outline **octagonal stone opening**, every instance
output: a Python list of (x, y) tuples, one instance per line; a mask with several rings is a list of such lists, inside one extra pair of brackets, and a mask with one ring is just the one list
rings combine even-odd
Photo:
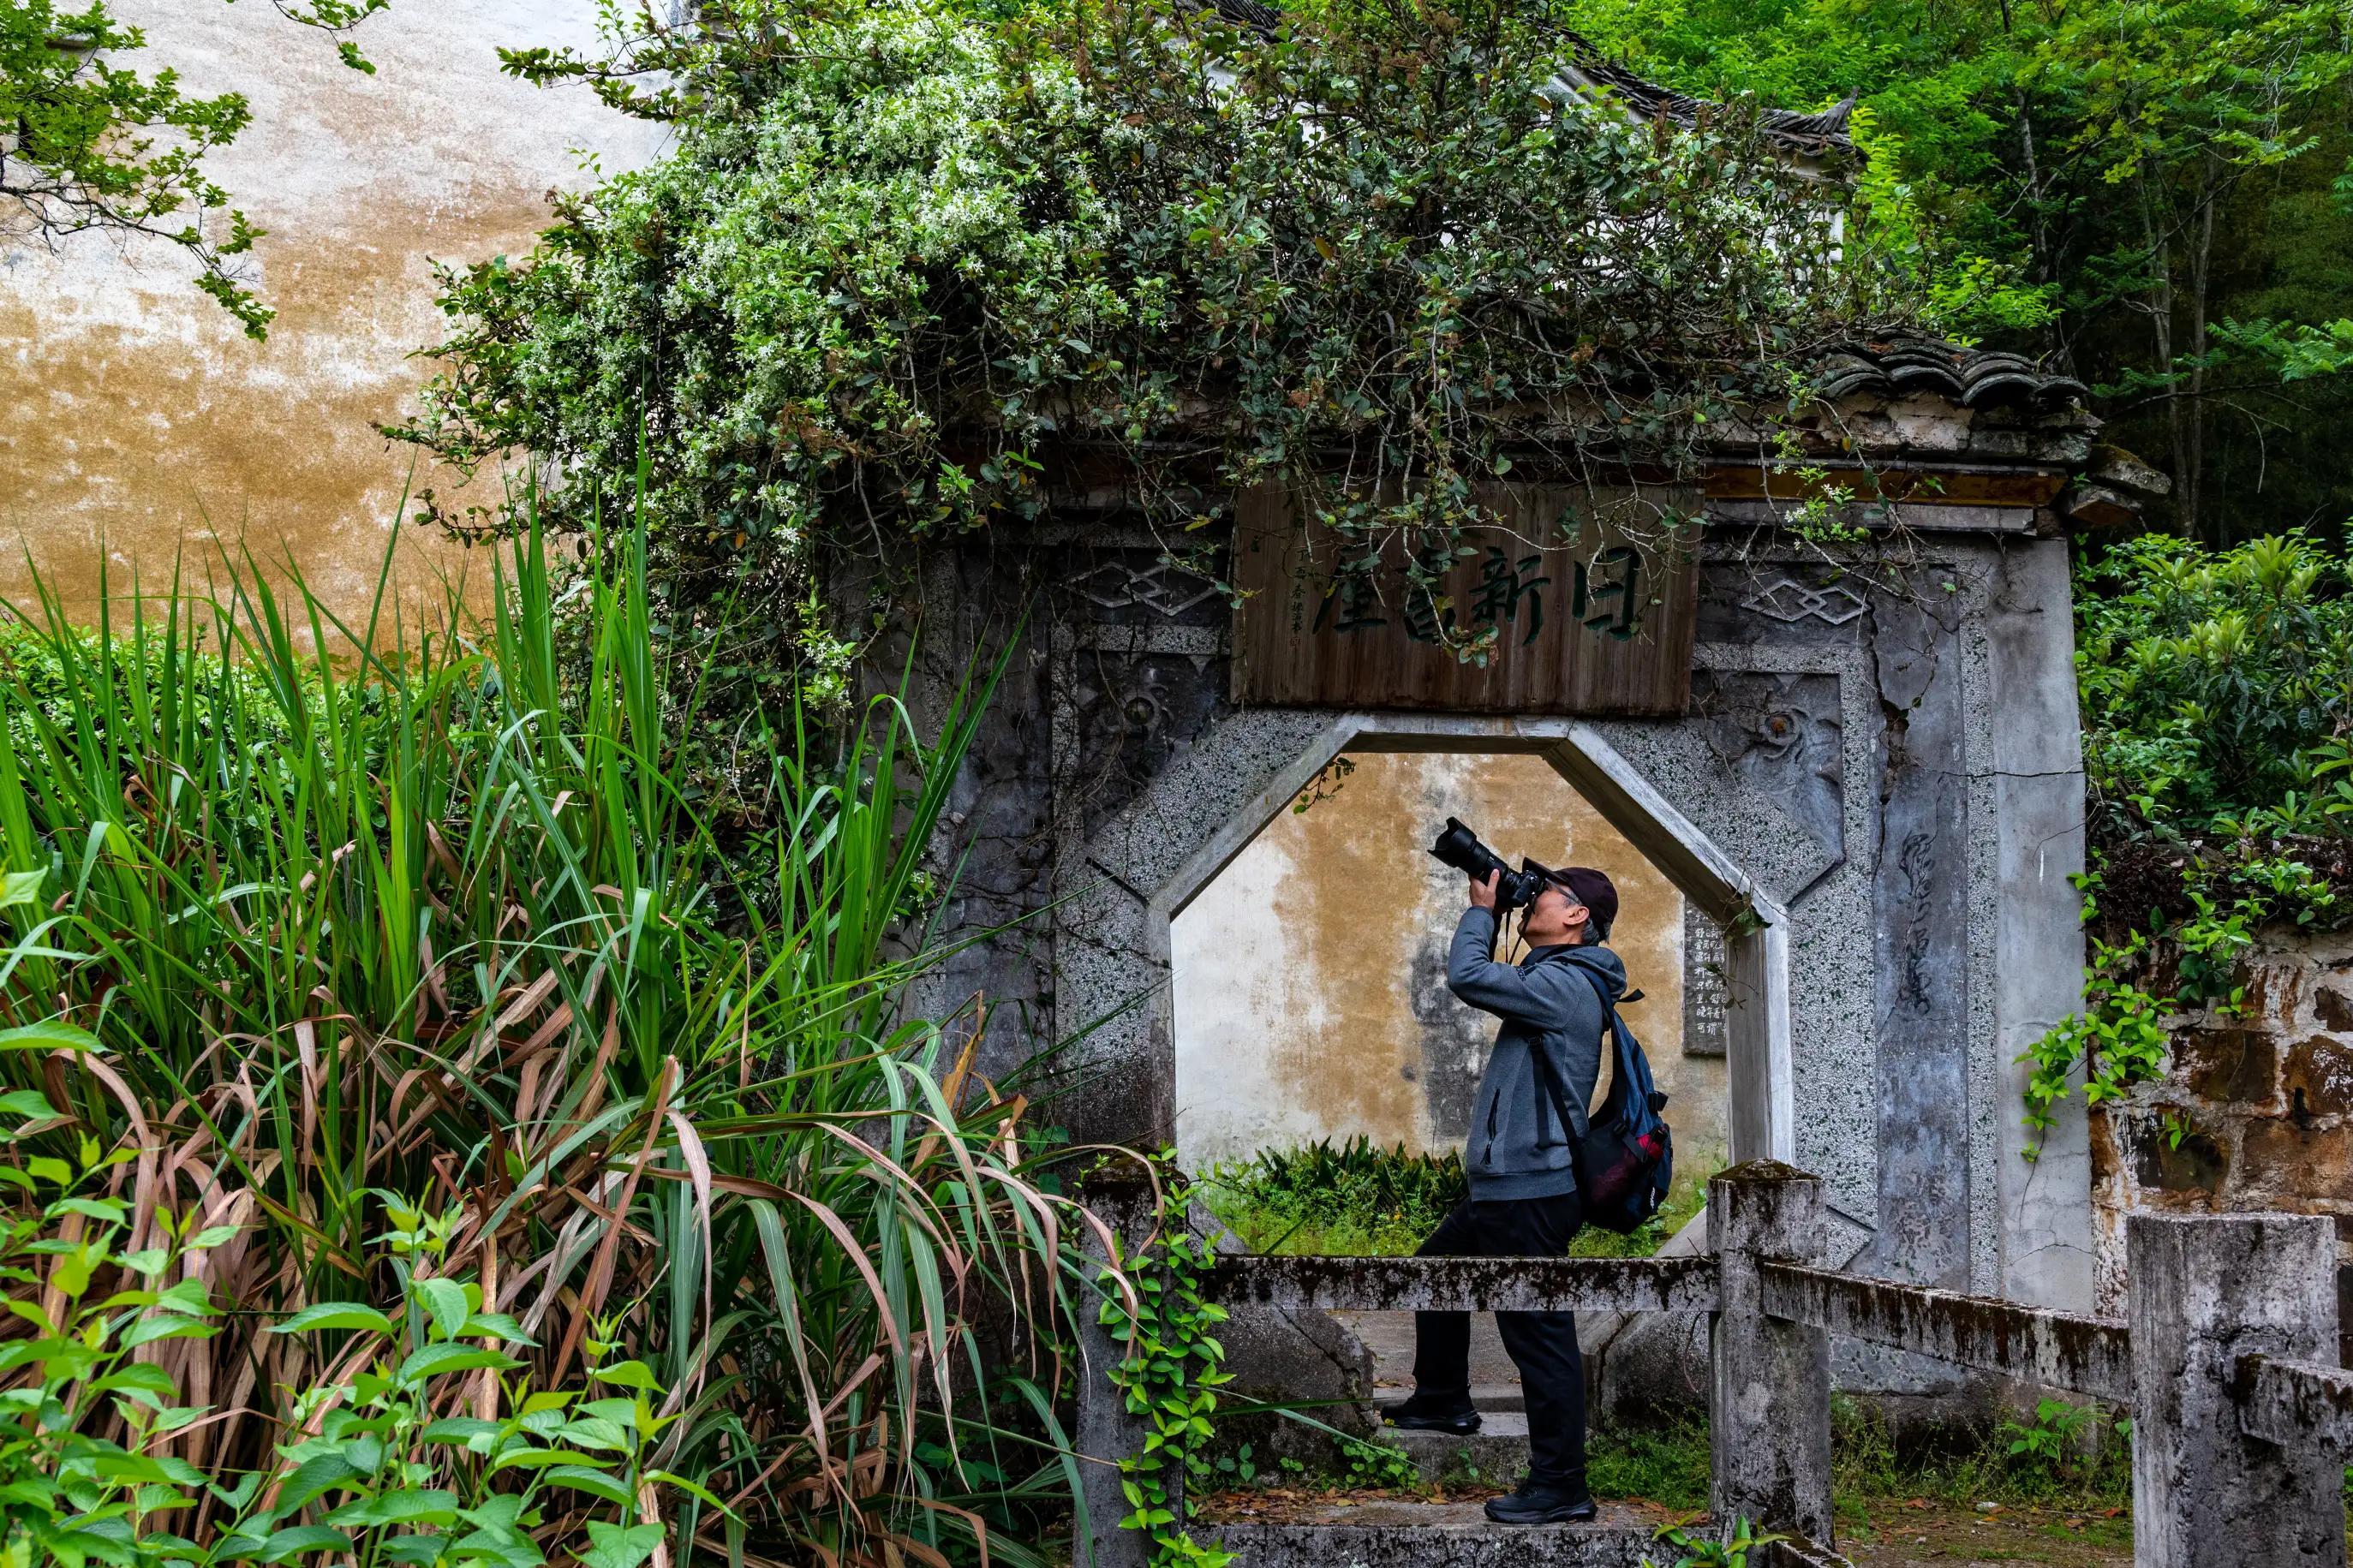
[[(1261, 1150), (1364, 1136), (1377, 1147), (1435, 1154), (1461, 1146), (1496, 1020), (1453, 999), (1443, 978), (1449, 942), (1464, 901), (1463, 878), (1424, 852), (1447, 816), (1461, 818), (1507, 858), (1596, 867), (1612, 877), (1621, 909), (1609, 939), (1640, 996), (1622, 1009), (1669, 1097), (1681, 1170), (1702, 1177), (1727, 1158), (1725, 1039), (1729, 999), (1723, 930), (1541, 755), (1526, 752), (1367, 751), (1335, 756), (1171, 921), (1176, 1150), (1188, 1170), (1246, 1160)], [(1497, 956), (1514, 960), (1524, 950), (1511, 933)]]

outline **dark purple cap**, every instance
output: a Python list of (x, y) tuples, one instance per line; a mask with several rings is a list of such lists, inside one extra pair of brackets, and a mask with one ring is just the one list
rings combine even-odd
[(1619, 897), (1611, 879), (1600, 870), (1583, 867), (1572, 867), (1549, 873), (1552, 879), (1588, 910), (1597, 936), (1606, 938), (1619, 913)]

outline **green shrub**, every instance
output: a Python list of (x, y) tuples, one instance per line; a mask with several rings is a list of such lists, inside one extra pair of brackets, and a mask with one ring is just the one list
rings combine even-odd
[[(637, 1568), (664, 1539), (657, 1490), (694, 1485), (645, 1463), (651, 1444), (678, 1416), (655, 1414), (660, 1390), (642, 1363), (623, 1360), (590, 1371), (605, 1397), (544, 1393), (502, 1377), (525, 1366), (501, 1347), (531, 1343), (512, 1317), (483, 1311), (480, 1284), (441, 1273), (455, 1217), (436, 1222), (393, 1204), (388, 1249), (403, 1290), (393, 1313), (348, 1300), (314, 1303), (269, 1331), (332, 1340), (338, 1380), (286, 1393), (281, 1440), (258, 1469), (206, 1471), (180, 1454), (216, 1416), (205, 1404), (182, 1404), (180, 1347), (218, 1334), (225, 1313), (189, 1265), (236, 1238), (236, 1226), (192, 1227), (166, 1211), (142, 1215), (107, 1191), (109, 1174), (139, 1156), (81, 1141), (79, 1170), (47, 1154), (0, 1164), (0, 1180), (23, 1197), (0, 1232), (0, 1270), (10, 1312), (34, 1330), (0, 1351), (0, 1372), (19, 1374), (0, 1403), (0, 1550), (10, 1563), (181, 1564), (336, 1557), (358, 1563), (480, 1563), (491, 1568), (539, 1568), (549, 1544), (596, 1568)], [(17, 1090), (0, 1114), (53, 1121), (37, 1094)], [(480, 1406), (512, 1411), (499, 1420), (447, 1412)]]
[(2149, 535), (2115, 545), (2078, 570), (2077, 662), (2087, 768), (2098, 831), (2106, 837), (2342, 831), (2353, 797), (2342, 734), (2353, 721), (2353, 603), (2344, 565), (2299, 532), (2214, 552), (2170, 536)]
[[(1254, 1253), (1323, 1256), (1407, 1256), (1414, 1252), (1453, 1206), (1469, 1197), (1469, 1184), (1457, 1152), (1409, 1154), (1402, 1144), (1384, 1151), (1361, 1134), (1341, 1143), (1326, 1140), (1292, 1149), (1262, 1151), (1250, 1160), (1219, 1166), (1198, 1178), (1198, 1192), (1211, 1213)], [(1627, 1237), (1587, 1226), (1571, 1247), (1572, 1257), (1648, 1257), (1704, 1207), (1709, 1168), (1686, 1164), (1653, 1220)]]
[(1209, 1210), (1254, 1252), (1356, 1256), (1409, 1255), (1454, 1205), (1468, 1197), (1468, 1184), (1457, 1153), (1409, 1154), (1402, 1144), (1383, 1151), (1361, 1134), (1339, 1143), (1325, 1140), (1291, 1149), (1262, 1151), (1249, 1161), (1219, 1166), (1198, 1178), (1197, 1190)]
[(1677, 1510), (1705, 1508), (1713, 1475), (1708, 1432), (1704, 1422), (1660, 1426), (1598, 1426), (1588, 1440), (1588, 1481), (1596, 1497), (1643, 1499)]
[(2030, 1420), (2007, 1418), (1988, 1430), (1957, 1426), (1940, 1429), (1933, 1440), (1898, 1446), (1885, 1419), (1841, 1394), (1833, 1399), (1833, 1486), (1841, 1511), (1852, 1516), (1868, 1499), (1926, 1497), (1959, 1504), (1992, 1500), (2007, 1503), (2053, 1504), (2088, 1509), (2125, 1505), (2130, 1499), (2130, 1425), (2096, 1406), (2045, 1399)]
[[(1677, 1553), (1672, 1568), (1748, 1568), (1753, 1556), (1760, 1563), (1773, 1560), (1772, 1545), (1788, 1539), (1784, 1534), (1757, 1532), (1745, 1516), (1712, 1530), (1694, 1532), (1689, 1521), (1662, 1527), (1654, 1535), (1655, 1542)], [(1647, 1555), (1643, 1560), (1643, 1568), (1658, 1568)]]

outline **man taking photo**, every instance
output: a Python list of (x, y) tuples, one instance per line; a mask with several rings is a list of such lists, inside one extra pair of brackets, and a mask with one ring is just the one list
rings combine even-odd
[[(1498, 875), (1474, 879), (1450, 952), (1447, 982), (1455, 997), (1503, 1020), (1478, 1091), (1463, 1162), (1471, 1190), (1418, 1251), (1425, 1257), (1560, 1257), (1584, 1220), (1572, 1154), (1596, 1087), (1609, 1006), (1625, 992), (1625, 970), (1617, 955), (1602, 945), (1618, 913), (1618, 894), (1607, 875), (1588, 867), (1545, 872), (1546, 885), (1523, 911), (1520, 934), (1528, 950), (1516, 966), (1496, 961)], [(1486, 1504), (1487, 1517), (1503, 1523), (1540, 1524), (1590, 1520), (1597, 1511), (1587, 1485), (1585, 1379), (1573, 1312), (1498, 1312), (1500, 1336), (1521, 1377), (1529, 1429), (1531, 1473), (1515, 1491)], [(1398, 1427), (1468, 1435), (1481, 1425), (1470, 1395), (1468, 1312), (1418, 1311), (1414, 1394), (1383, 1413)]]

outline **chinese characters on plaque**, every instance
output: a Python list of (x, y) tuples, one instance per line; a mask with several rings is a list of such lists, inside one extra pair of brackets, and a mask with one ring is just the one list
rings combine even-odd
[(1361, 543), (1345, 542), (1326, 528), (1302, 529), (1281, 492), (1255, 491), (1238, 507), (1234, 579), (1247, 596), (1236, 616), (1235, 700), (1245, 703), (1433, 709), (1481, 712), (1646, 715), (1681, 713), (1687, 702), (1695, 608), (1694, 567), (1665, 505), (1561, 487), (1495, 484), (1479, 497), (1503, 522), (1416, 546), (1396, 536), (1369, 567)]

